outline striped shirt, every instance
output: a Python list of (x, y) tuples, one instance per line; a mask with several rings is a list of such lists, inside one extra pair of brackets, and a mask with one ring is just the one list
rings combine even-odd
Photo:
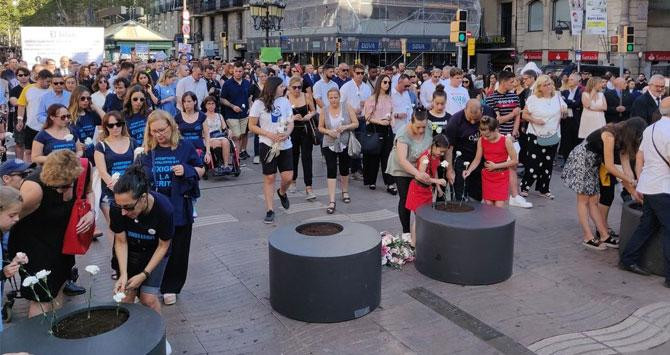
[[(520, 106), (520, 100), (518, 95), (512, 92), (506, 93), (501, 93), (496, 90), (493, 94), (486, 97), (486, 104), (501, 116), (505, 116), (511, 113), (516, 108)], [(499, 127), (499, 132), (504, 135), (511, 134), (514, 127), (514, 118), (504, 123), (501, 123)]]

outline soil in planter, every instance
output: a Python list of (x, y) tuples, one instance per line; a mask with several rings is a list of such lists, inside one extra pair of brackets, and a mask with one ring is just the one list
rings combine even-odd
[(300, 225), (296, 228), (296, 232), (304, 235), (311, 236), (327, 236), (339, 233), (343, 230), (343, 227), (339, 224), (327, 222), (316, 222), (314, 223), (309, 223)]
[(458, 213), (469, 212), (474, 210), (474, 207), (473, 207), (468, 204), (461, 204), (457, 202), (449, 202), (445, 205), (444, 203), (440, 203), (435, 206), (435, 209), (439, 211)]
[(53, 331), (55, 337), (67, 339), (78, 339), (92, 337), (112, 330), (120, 326), (128, 320), (130, 314), (125, 310), (120, 308), (117, 316), (116, 308), (110, 309), (98, 309), (90, 311), (90, 318), (88, 318), (88, 312), (84, 311), (73, 314), (63, 319), (54, 326)]

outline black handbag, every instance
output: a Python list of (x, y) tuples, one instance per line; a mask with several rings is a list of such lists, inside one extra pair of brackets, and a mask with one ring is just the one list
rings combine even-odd
[(361, 150), (364, 155), (377, 155), (381, 154), (382, 144), (382, 138), (376, 130), (376, 125), (372, 125), (373, 131), (366, 131), (363, 136), (361, 142)]
[(307, 131), (311, 138), (314, 146), (321, 146), (322, 142), (323, 135), (318, 131), (318, 125), (319, 115), (315, 114), (311, 119), (304, 123)]

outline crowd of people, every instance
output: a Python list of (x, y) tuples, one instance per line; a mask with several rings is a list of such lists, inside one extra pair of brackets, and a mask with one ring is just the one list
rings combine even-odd
[[(8, 106), (6, 123), (2, 126), (5, 144), (16, 156), (0, 165), (3, 187), (0, 191), (0, 228), (3, 232), (3, 278), (50, 270), (48, 289), (37, 291), (23, 286), (21, 295), (31, 301), (29, 317), (51, 307), (50, 300), (86, 291), (76, 285), (75, 257), (60, 252), (75, 199), (85, 199), (94, 207), (76, 222), (77, 233), (105, 224), (110, 228), (112, 244), (110, 259), (116, 281), (115, 291), (125, 291), (127, 303), (138, 297), (142, 303), (160, 312), (160, 304), (173, 305), (186, 282), (191, 241), (201, 178), (235, 173), (234, 162), (261, 164), (266, 223), (275, 223), (274, 196), (278, 196), (282, 208), (290, 209), (289, 192), (296, 192), (300, 170), (306, 201), (317, 200), (313, 190), (313, 146), (319, 146), (327, 167), (328, 204), (324, 213), (335, 214), (337, 202), (353, 203), (349, 188), (352, 179), (375, 191), (380, 173), (386, 194), (398, 195), (398, 211), (403, 233), (412, 233), (411, 212), (435, 199), (472, 200), (499, 207), (533, 208), (526, 198), (533, 188), (541, 198), (555, 199), (550, 187), (554, 166), (561, 166), (564, 183), (577, 194), (577, 216), (583, 231), (583, 246), (599, 250), (618, 247), (618, 237), (606, 222), (619, 180), (624, 185), (623, 199), (645, 200), (645, 225), (622, 260), (622, 267), (643, 274), (636, 262), (645, 237), (660, 225), (667, 227), (670, 166), (658, 158), (670, 158), (670, 100), (661, 101), (666, 89), (665, 78), (655, 74), (650, 80), (609, 77), (601, 78), (578, 72), (550, 76), (533, 69), (477, 76), (454, 67), (409, 69), (404, 66), (324, 65), (318, 67), (285, 62), (267, 65), (258, 61), (227, 63), (219, 58), (144, 60), (134, 57), (117, 62), (75, 63), (63, 56), (58, 67), (52, 59), (29, 68), (15, 58), (8, 59), (0, 80), (0, 99)], [(670, 261), (670, 237), (666, 236), (666, 260)], [(76, 185), (86, 186), (79, 196)], [(594, 235), (588, 218), (597, 226)]]

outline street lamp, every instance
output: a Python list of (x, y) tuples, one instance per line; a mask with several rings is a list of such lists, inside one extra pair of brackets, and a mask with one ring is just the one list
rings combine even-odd
[(285, 2), (281, 0), (253, 0), (249, 2), (251, 16), (253, 20), (255, 30), (265, 30), (265, 43), (266, 47), (269, 47), (269, 31), (274, 30), (279, 31), (281, 28), (281, 22), (284, 16), (284, 10), (286, 6)]
[(637, 55), (638, 57), (638, 76), (641, 72), (641, 62), (644, 55), (642, 51), (639, 51)]

